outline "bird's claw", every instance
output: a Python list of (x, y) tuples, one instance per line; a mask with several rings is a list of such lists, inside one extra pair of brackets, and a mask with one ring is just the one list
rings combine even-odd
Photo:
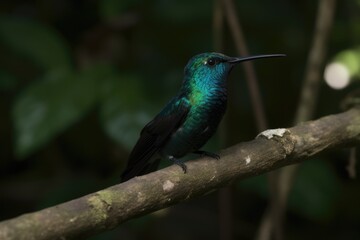
[(172, 162), (173, 160), (173, 163), (181, 167), (185, 175), (187, 172), (187, 168), (186, 164), (182, 161), (178, 159), (171, 156), (169, 157)]

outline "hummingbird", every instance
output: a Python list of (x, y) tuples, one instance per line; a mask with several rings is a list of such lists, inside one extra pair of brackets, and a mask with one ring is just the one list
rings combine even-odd
[(285, 54), (275, 54), (259, 55), (244, 57), (230, 57), (220, 53), (211, 52), (196, 55), (189, 60), (184, 70), (184, 76), (181, 88), (175, 97), (171, 99), (158, 115), (145, 126), (140, 133), (140, 137), (134, 147), (130, 154), (126, 168), (123, 173), (121, 178), (122, 182), (126, 181), (136, 176), (140, 176), (156, 170), (161, 159), (168, 159), (181, 167), (185, 174), (187, 171), (187, 167), (181, 158), (190, 153), (198, 154), (216, 159), (220, 159), (219, 155), (214, 153), (201, 150), (201, 148), (214, 134), (226, 110), (227, 102), (227, 78), (233, 67), (239, 63), (256, 59), (265, 58), (283, 57)]

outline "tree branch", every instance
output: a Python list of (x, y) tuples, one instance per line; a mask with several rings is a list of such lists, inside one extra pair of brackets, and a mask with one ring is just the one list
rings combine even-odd
[(188, 173), (184, 174), (180, 168), (175, 165), (141, 177), (137, 177), (129, 181), (71, 201), (33, 213), (23, 215), (0, 223), (0, 239), (5, 240), (14, 239), (18, 240), (71, 239), (79, 239), (114, 228), (123, 222), (131, 219), (210, 192), (222, 186), (229, 184), (235, 180), (255, 176), (288, 165), (302, 161), (316, 154), (339, 147), (350, 146), (360, 143), (360, 108), (355, 108), (343, 113), (329, 116), (314, 121), (308, 122), (286, 130), (282, 136), (276, 136), (270, 139), (261, 136), (254, 140), (238, 144), (222, 151), (220, 161), (205, 158), (187, 162)]

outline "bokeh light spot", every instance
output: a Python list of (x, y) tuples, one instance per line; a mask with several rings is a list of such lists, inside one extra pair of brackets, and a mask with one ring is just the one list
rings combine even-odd
[(340, 90), (341, 89), (345, 88), (350, 82), (350, 75), (349, 71), (346, 67), (346, 66), (340, 63), (331, 63), (326, 66), (324, 73), (324, 77), (326, 82), (331, 88)]

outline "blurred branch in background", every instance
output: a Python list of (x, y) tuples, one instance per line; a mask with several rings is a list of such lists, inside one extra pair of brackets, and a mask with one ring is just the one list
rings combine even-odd
[[(257, 129), (260, 131), (267, 129), (267, 122), (261, 96), (258, 85), (258, 81), (256, 75), (253, 63), (249, 61), (243, 63), (246, 79), (248, 86), (251, 99), (251, 102), (254, 113), (254, 118), (256, 122)], [(249, 53), (239, 19), (236, 12), (236, 7), (233, 2), (233, 0), (223, 0), (224, 14), (225, 15), (232, 34), (235, 46), (239, 55), (242, 56), (248, 56)]]
[[(295, 123), (297, 124), (311, 119), (314, 115), (318, 100), (319, 90), (321, 82), (321, 78), (322, 68), (324, 64), (328, 39), (333, 20), (335, 10), (336, 0), (320, 0), (319, 3), (313, 38), (313, 40), (309, 52), (301, 94), (299, 103), (295, 118)], [(279, 211), (277, 214), (279, 218), (279, 227), (283, 228), (284, 221), (289, 193), (292, 186), (298, 165), (294, 165), (287, 168), (282, 169), (278, 180), (277, 178), (279, 190), (279, 201), (277, 210)], [(258, 237), (259, 240), (266, 240), (271, 238), (269, 231), (274, 233), (276, 230), (273, 224), (277, 224), (269, 220), (272, 218), (271, 211), (267, 211), (263, 217)], [(284, 239), (282, 230), (275, 234), (275, 239), (280, 240)]]
[[(250, 96), (252, 108), (258, 132), (260, 132), (268, 128), (267, 120), (259, 87), (257, 76), (252, 62), (245, 62), (243, 65)], [(240, 56), (247, 56), (249, 53), (247, 45), (240, 22), (238, 15), (237, 17), (236, 7), (233, 0), (223, 0), (224, 14), (227, 18), (227, 21), (230, 28), (237, 51)], [(267, 175), (268, 178), (270, 206), (268, 212), (270, 218), (271, 215), (271, 221), (274, 225), (275, 232), (278, 237), (282, 234), (281, 225), (279, 218), (278, 203), (279, 189), (277, 183), (279, 176), (277, 172), (272, 172)], [(271, 232), (265, 229), (269, 229), (269, 223), (260, 227), (263, 228), (262, 232), (270, 238)]]
[[(233, 202), (234, 194), (234, 190), (232, 186), (228, 186), (219, 189), (218, 194), (218, 215), (219, 237), (220, 240), (229, 240), (233, 239), (234, 233), (234, 200)], [(213, 47), (215, 52), (223, 52), (224, 17), (225, 14), (222, 5), (222, 0), (214, 0), (213, 9)], [(227, 145), (229, 136), (228, 131), (228, 114), (225, 115), (220, 125), (218, 130), (219, 134), (220, 149), (225, 148)]]
[(350, 150), (350, 154), (348, 166), (347, 165), (346, 169), (348, 172), (350, 178), (355, 179), (356, 177), (356, 149), (355, 147)]
[(137, 177), (126, 182), (68, 202), (36, 212), (23, 215), (7, 221), (0, 222), (0, 239), (8, 240), (81, 239), (116, 227), (127, 220), (185, 201), (210, 192), (237, 179), (249, 178), (284, 166), (297, 163), (322, 152), (341, 147), (359, 144), (360, 140), (360, 108), (355, 108), (346, 112), (321, 118), (315, 121), (308, 122), (292, 128), (277, 130), (277, 136), (270, 135), (268, 131), (253, 141), (241, 143), (222, 151), (221, 156), (221, 161), (212, 161), (207, 158), (198, 159), (187, 163), (189, 173), (185, 174), (175, 165), (140, 177)]
[(313, 40), (309, 52), (301, 94), (297, 111), (295, 118), (295, 123), (303, 122), (313, 118), (318, 101), (319, 90), (322, 78), (322, 72), (325, 61), (328, 39), (332, 25), (335, 11), (336, 0), (320, 0), (318, 8), (317, 17), (315, 25)]
[[(234, 2), (231, 0), (219, 0), (214, 3), (215, 8), (214, 13), (214, 22), (215, 36), (214, 34), (215, 51), (222, 52), (222, 38), (223, 32), (220, 28), (223, 21), (223, 16), (225, 16), (232, 35), (234, 44), (238, 52), (239, 56), (248, 56), (249, 53), (247, 45), (241, 26), (240, 22)], [(249, 91), (254, 117), (258, 132), (265, 130), (267, 127), (266, 117), (262, 101), (257, 78), (253, 63), (247, 61), (244, 65), (245, 76)], [(233, 217), (231, 212), (232, 206), (233, 192), (230, 186), (220, 190), (219, 195), (220, 213), (220, 239), (224, 240), (228, 239), (232, 239), (233, 231)], [(227, 137), (228, 135), (226, 126), (227, 122), (225, 118), (222, 125), (221, 132), (222, 145), (226, 147)]]

